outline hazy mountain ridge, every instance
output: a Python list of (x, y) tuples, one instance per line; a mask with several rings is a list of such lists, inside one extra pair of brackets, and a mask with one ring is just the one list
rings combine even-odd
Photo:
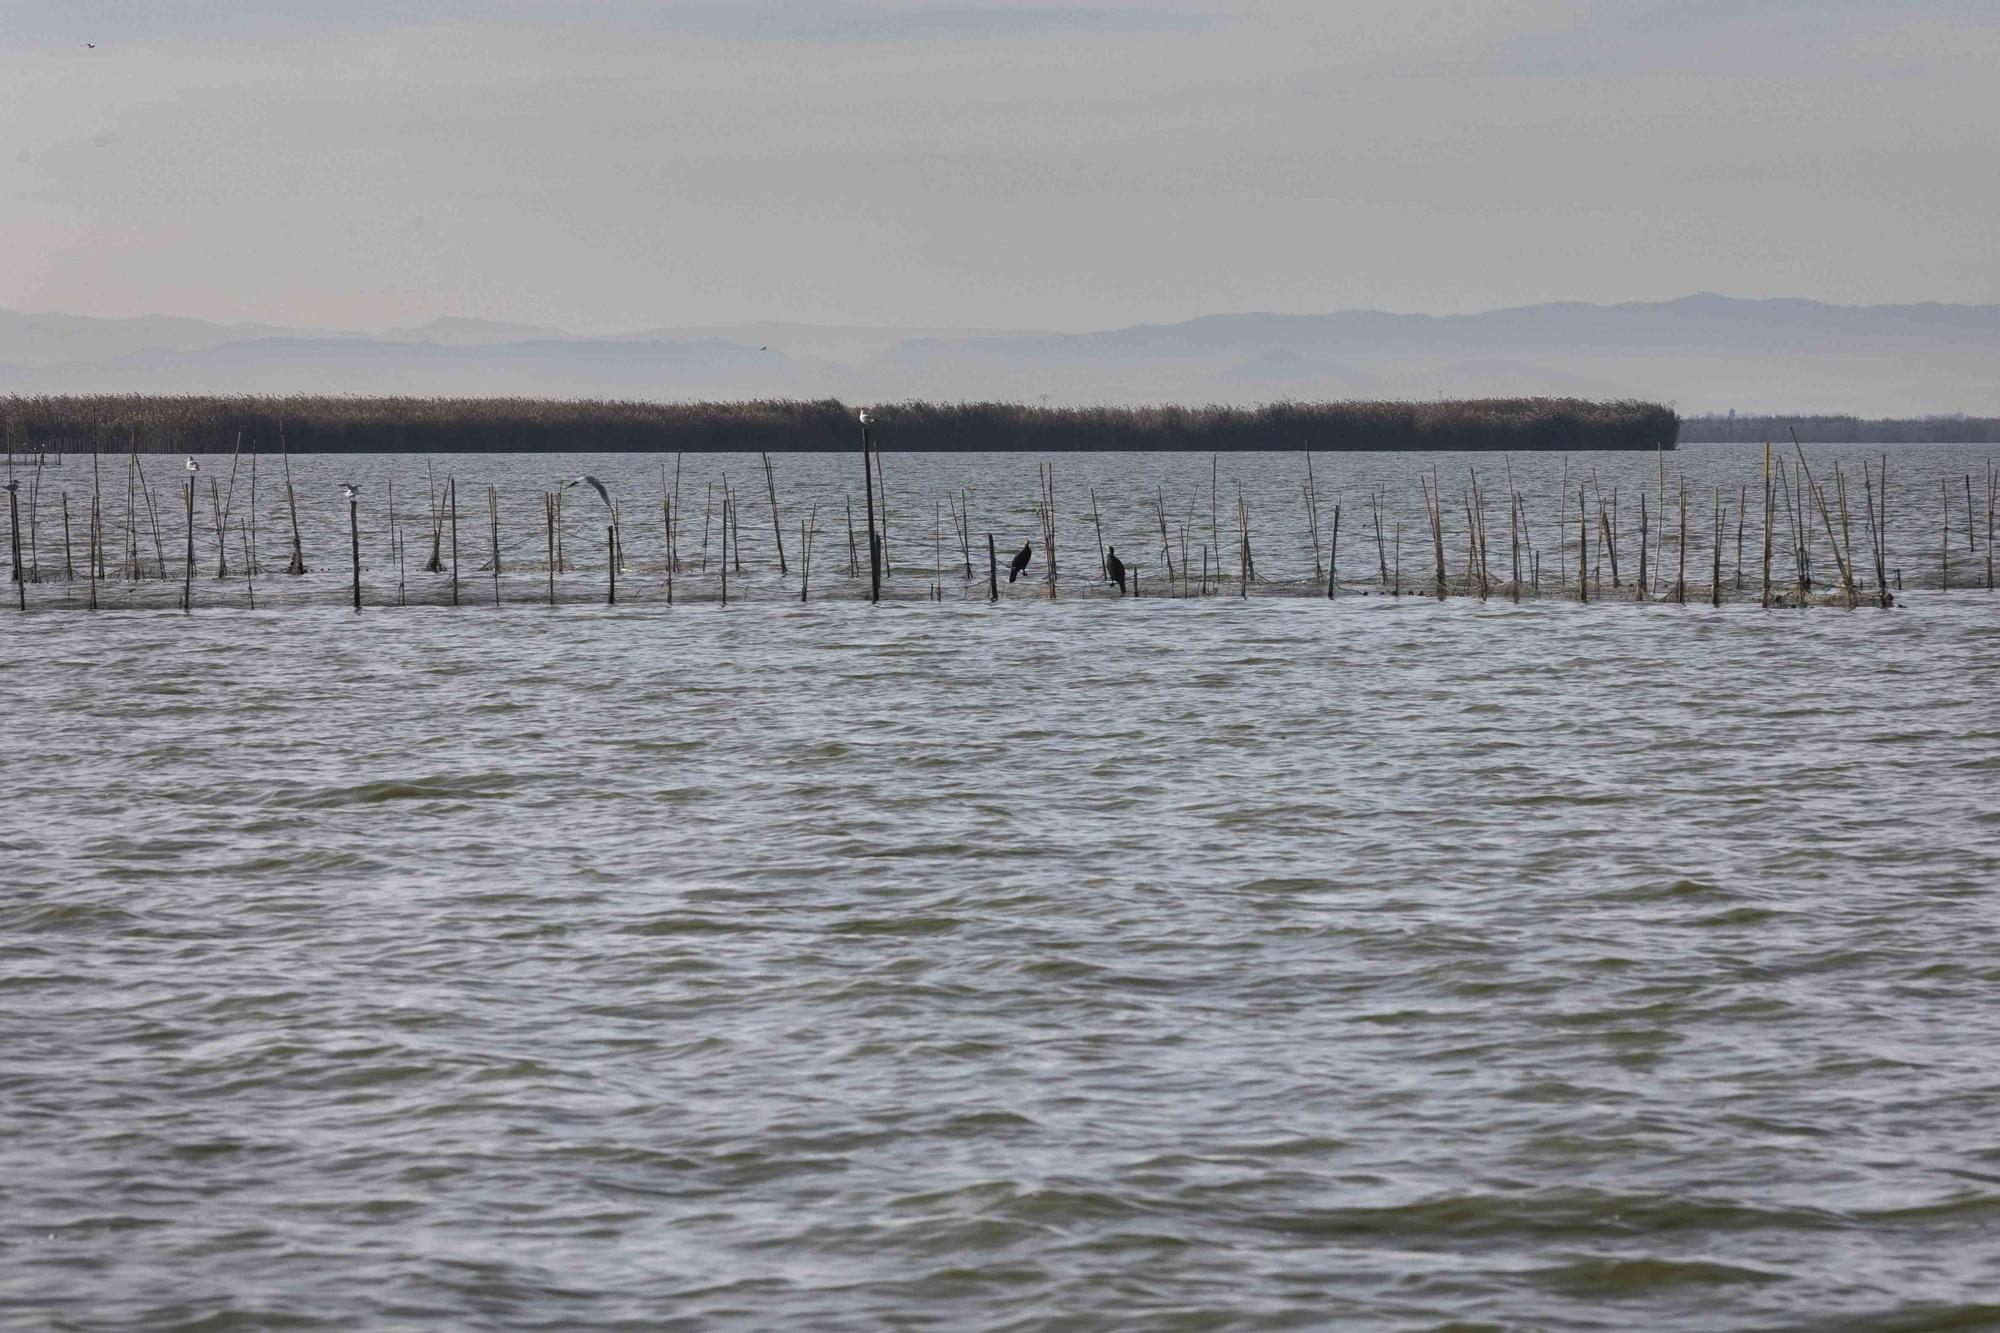
[(2000, 414), (2000, 305), (1905, 304), (1858, 307), (1795, 299), (1745, 300), (1704, 293), (1666, 302), (1548, 303), (1458, 316), (1357, 310), (1311, 315), (1246, 312), (1080, 333), (848, 327), (777, 322), (656, 328), (620, 335), (583, 335), (541, 325), (451, 317), (379, 332), (301, 329), (156, 316), (111, 320), (0, 311), (0, 393), (206, 392), (504, 395), (670, 399), (745, 397), (987, 399), (1058, 403), (1265, 402), (1293, 398), (1573, 395), (1664, 400), (1686, 413), (1773, 409), (1892, 417), (1957, 412)]

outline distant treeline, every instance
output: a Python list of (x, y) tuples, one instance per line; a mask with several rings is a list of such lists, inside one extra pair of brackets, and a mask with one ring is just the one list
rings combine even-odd
[[(414, 453), (668, 451), (826, 452), (858, 447), (857, 409), (836, 400), (666, 403), (489, 398), (235, 397), (133, 395), (0, 398), (10, 448), (17, 452), (230, 451), (238, 440), (263, 451)], [(868, 406), (873, 437), (883, 448), (904, 451), (1290, 450), (1306, 444), (1325, 450), (1570, 450), (1672, 447), (1680, 421), (1668, 407), (1644, 402), (1527, 398), (1424, 402), (1288, 402), (1258, 407), (1040, 407), (998, 402), (950, 403), (904, 402)]]
[(2000, 443), (2000, 418), (1953, 416), (1873, 419), (1854, 416), (1726, 416), (1706, 415), (1687, 418), (1681, 423), (1680, 438), (1683, 443), (1737, 443), (1788, 442), (1794, 429), (1801, 442), (1829, 444), (1899, 444), (1903, 443), (1978, 444)]

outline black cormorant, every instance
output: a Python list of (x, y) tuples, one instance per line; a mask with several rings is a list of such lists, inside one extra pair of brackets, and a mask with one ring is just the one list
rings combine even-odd
[(1032, 543), (1024, 540), (1024, 545), (1011, 561), (1009, 569), (1009, 580), (1010, 584), (1016, 581), (1019, 575), (1026, 569), (1032, 558)]
[(1105, 568), (1110, 580), (1116, 583), (1122, 595), (1126, 593), (1126, 569), (1124, 563), (1116, 556), (1115, 547), (1109, 548), (1105, 564)]

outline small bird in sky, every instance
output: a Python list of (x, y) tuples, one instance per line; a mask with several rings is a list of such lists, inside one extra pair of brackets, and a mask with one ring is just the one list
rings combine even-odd
[(1032, 558), (1032, 543), (1024, 540), (1024, 545), (1011, 561), (1009, 569), (1009, 580), (1010, 584), (1016, 581), (1020, 574), (1025, 571)]
[(345, 497), (351, 500), (358, 498), (358, 487), (352, 483), (341, 483), (341, 488)]
[(87, 49), (96, 49), (96, 44), (89, 42), (83, 43)]
[(1114, 546), (1108, 549), (1105, 568), (1108, 576), (1117, 586), (1122, 596), (1127, 591), (1126, 578), (1126, 567), (1116, 554)]
[(758, 350), (761, 352), (769, 351), (768, 345), (761, 345)]
[(581, 474), (566, 481), (565, 489), (572, 488), (581, 484), (587, 484), (597, 492), (608, 508), (612, 506), (612, 502), (605, 487), (596, 477), (586, 474)]

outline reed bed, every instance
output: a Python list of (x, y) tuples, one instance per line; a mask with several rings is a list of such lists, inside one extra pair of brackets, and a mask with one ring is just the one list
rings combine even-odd
[[(0, 403), (10, 453), (231, 453), (247, 437), (266, 452), (400, 453), (563, 452), (840, 452), (853, 448), (855, 409), (836, 400), (661, 403), (580, 399), (136, 396), (5, 397)], [(1671, 449), (1680, 424), (1672, 409), (1653, 403), (1552, 398), (1441, 401), (1282, 402), (1251, 408), (1226, 406), (1042, 407), (996, 402), (900, 402), (869, 407), (876, 443), (892, 451), (1237, 451), (1293, 448), (1303, 441), (1328, 451), (1451, 450), (1488, 451)]]

